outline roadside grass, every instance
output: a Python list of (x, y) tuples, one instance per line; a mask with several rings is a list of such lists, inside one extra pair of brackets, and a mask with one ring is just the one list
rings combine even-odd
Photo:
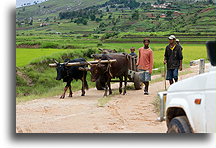
[(154, 107), (154, 112), (158, 114), (159, 116), (160, 110), (160, 100), (159, 96), (155, 96), (154, 100), (153, 100), (152, 104)]
[(63, 84), (64, 83), (60, 84), (56, 86), (51, 88), (47, 91), (45, 92), (47, 93), (39, 94), (35, 95), (35, 94), (27, 96), (22, 96), (16, 97), (16, 102), (17, 104), (23, 102), (29, 101), (42, 98), (47, 98), (47, 97), (60, 95), (63, 91), (63, 89), (65, 85)]
[[(63, 92), (66, 83), (63, 83), (62, 80), (60, 81), (55, 80), (56, 74), (56, 72), (54, 71), (51, 73), (52, 77), (47, 76), (46, 83), (41, 83), (40, 81), (36, 82), (33, 86), (26, 86), (28, 85), (21, 86), (17, 86), (17, 93), (23, 93), (19, 95), (17, 95), (16, 99), (16, 103), (24, 102), (33, 100), (41, 98), (46, 98), (52, 96), (60, 96)], [(81, 95), (81, 91), (82, 84), (80, 80), (76, 81), (75, 80), (71, 82), (72, 90), (73, 91), (80, 91), (80, 95)], [(87, 80), (89, 87), (90, 88), (91, 88), (95, 87), (95, 83), (91, 82), (89, 73), (87, 76)], [(67, 97), (69, 92), (70, 91), (67, 91), (66, 96)], [(52, 83), (48, 81), (47, 80), (50, 79), (51, 79)], [(26, 96), (22, 95), (24, 94), (28, 94)], [(46, 73), (47, 75), (47, 72)]]
[[(154, 100), (152, 102), (153, 106), (154, 104), (154, 108), (155, 114), (156, 112), (159, 116), (160, 110), (160, 100), (159, 96), (155, 96)], [(151, 81), (151, 83), (156, 83), (164, 80), (164, 77), (160, 77), (158, 78), (157, 78)], [(190, 70), (188, 71), (187, 69), (186, 71), (180, 72), (180, 76), (185, 75), (192, 73), (194, 72)], [(166, 90), (162, 90), (160, 91), (164, 91)]]

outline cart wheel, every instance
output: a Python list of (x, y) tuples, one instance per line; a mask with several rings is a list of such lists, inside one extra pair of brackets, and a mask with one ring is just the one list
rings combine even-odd
[(100, 79), (99, 79), (97, 80), (96, 81), (96, 86), (97, 90), (104, 90), (105, 88), (105, 83), (104, 85), (101, 81), (100, 83)]
[(142, 89), (143, 84), (140, 80), (139, 75), (140, 74), (136, 72), (134, 75), (134, 86), (136, 90), (138, 90)]

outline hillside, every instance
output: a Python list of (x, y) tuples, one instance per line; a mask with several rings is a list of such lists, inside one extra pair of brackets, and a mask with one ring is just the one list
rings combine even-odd
[[(164, 32), (169, 31), (187, 33), (211, 33), (216, 32), (216, 19), (215, 6), (207, 2), (185, 3), (185, 0), (171, 3), (166, 2), (166, 3), (151, 5), (156, 1), (150, 0), (143, 2), (145, 0), (132, 0), (128, 1), (120, 0), (102, 0), (104, 1), (96, 0), (92, 1), (82, 0), (75, 0), (72, 4), (71, 0), (52, 0), (32, 6), (25, 7), (17, 9), (17, 30), (34, 30), (38, 32), (49, 33), (57, 33), (55, 32), (64, 33), (93, 33), (116, 32)], [(46, 27), (40, 27), (41, 24)], [(37, 32), (33, 32), (34, 35)]]
[[(48, 16), (57, 16), (58, 13), (62, 11), (74, 11), (85, 8), (102, 4), (109, 1), (110, 0), (50, 0), (40, 3), (37, 4), (37, 1), (36, 1), (32, 2), (32, 0), (28, 2), (28, 0), (24, 1), (26, 2), (24, 7), (18, 8), (16, 10), (17, 19), (22, 19), (30, 17), (39, 18), (45, 18)], [(162, 1), (163, 2), (165, 0), (136, 0), (137, 2), (142, 3), (153, 3)], [(179, 0), (179, 2), (189, 2), (187, 1), (193, 2), (193, 0), (191, 1), (192, 0)], [(176, 0), (166, 0), (166, 2), (173, 2)], [(195, 1), (209, 1), (207, 0), (194, 0)], [(120, 1), (122, 0), (113, 0), (116, 2)], [(19, 1), (17, 5), (19, 6), (21, 5)], [(38, 2), (42, 2), (40, 1), (38, 1)], [(212, 0), (215, 1), (216, 1), (216, 0)]]

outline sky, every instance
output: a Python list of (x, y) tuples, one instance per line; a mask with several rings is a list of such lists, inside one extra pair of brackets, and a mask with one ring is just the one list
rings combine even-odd
[(16, 1), (16, 7), (21, 7), (23, 4), (28, 3), (34, 4), (34, 1), (36, 1), (41, 2), (46, 0), (17, 0)]

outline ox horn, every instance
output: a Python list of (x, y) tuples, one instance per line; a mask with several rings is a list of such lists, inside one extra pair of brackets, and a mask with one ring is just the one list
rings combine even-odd
[(67, 65), (69, 65), (67, 64), (71, 61), (68, 60), (68, 61), (63, 64)]
[(91, 66), (93, 65), (91, 63), (87, 61), (87, 63)]
[(57, 65), (59, 62), (58, 61), (54, 59), (54, 61)]
[(101, 59), (99, 59), (97, 65), (100, 65), (101, 63)]

